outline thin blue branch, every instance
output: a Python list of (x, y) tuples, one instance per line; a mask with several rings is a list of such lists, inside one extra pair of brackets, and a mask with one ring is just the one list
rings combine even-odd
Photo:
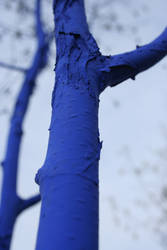
[(40, 203), (41, 198), (40, 194), (38, 194), (34, 196), (29, 198), (30, 199), (19, 199), (21, 200), (20, 205), (19, 213), (20, 213), (26, 209), (30, 208), (31, 206), (36, 205), (39, 201)]
[(22, 73), (24, 73), (28, 70), (26, 69), (18, 66), (12, 65), (11, 65), (7, 63), (0, 62), (0, 67), (1, 67), (11, 70), (18, 71)]

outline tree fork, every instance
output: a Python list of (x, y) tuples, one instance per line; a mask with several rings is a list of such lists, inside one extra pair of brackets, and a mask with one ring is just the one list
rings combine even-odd
[(100, 150), (102, 145), (99, 139), (98, 120), (99, 96), (107, 86), (114, 86), (129, 78), (133, 78), (136, 74), (141, 72), (152, 66), (160, 60), (166, 55), (166, 31), (162, 34), (163, 38), (161, 37), (147, 47), (139, 48), (133, 52), (123, 54), (114, 56), (102, 56), (96, 43), (89, 31), (86, 19), (84, 5), (84, 0), (54, 0), (53, 8), (54, 12), (56, 44), (57, 48), (55, 69), (56, 73), (55, 84), (52, 97), (52, 114), (48, 147), (45, 161), (43, 166), (38, 172), (36, 176), (36, 181), (40, 186), (40, 190), (42, 202), (36, 250), (98, 250), (98, 223), (99, 211), (98, 200), (99, 195), (98, 166), (100, 155)]
[(12, 237), (14, 225), (18, 215), (23, 211), (28, 208), (40, 201), (40, 194), (36, 195), (26, 200), (24, 200), (18, 196), (17, 191), (17, 181), (18, 165), (21, 144), (23, 136), (22, 128), (24, 120), (28, 107), (30, 100), (31, 95), (35, 87), (36, 80), (40, 72), (44, 69), (47, 64), (48, 60), (48, 53), (50, 40), (48, 34), (45, 33), (42, 26), (40, 12), (41, 14), (40, 0), (36, 0), (36, 9), (35, 13), (36, 21), (36, 26), (37, 38), (38, 42), (37, 46), (32, 63), (29, 69), (24, 72), (25, 74), (24, 80), (16, 101), (11, 119), (6, 151), (5, 159), (2, 164), (3, 171), (2, 186), (1, 196), (0, 211), (0, 250), (9, 250), (10, 248)]

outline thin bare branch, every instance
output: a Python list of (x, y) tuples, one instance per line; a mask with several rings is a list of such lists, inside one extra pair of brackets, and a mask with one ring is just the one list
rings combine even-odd
[(20, 204), (19, 214), (20, 213), (26, 209), (30, 208), (32, 206), (37, 204), (41, 199), (40, 194), (38, 194), (30, 198), (26, 199), (20, 199), (21, 203), (20, 202), (21, 206)]
[(24, 73), (28, 70), (19, 66), (11, 65), (7, 63), (0, 62), (0, 67), (5, 68), (9, 70), (20, 71), (18, 72)]

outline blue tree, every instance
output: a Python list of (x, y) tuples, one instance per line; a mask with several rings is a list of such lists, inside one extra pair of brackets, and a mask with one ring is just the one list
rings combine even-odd
[(56, 45), (57, 47), (55, 72), (56, 71), (55, 85), (52, 98), (52, 115), (50, 127), (50, 134), (47, 154), (44, 164), (37, 174), (36, 181), (40, 186), (40, 190), (42, 202), (39, 227), (36, 250), (97, 250), (98, 248), (98, 219), (99, 213), (98, 208), (99, 198), (98, 163), (100, 156), (100, 151), (102, 144), (99, 139), (98, 120), (99, 96), (108, 86), (112, 87), (117, 85), (129, 78), (135, 79), (137, 74), (146, 70), (162, 59), (167, 53), (167, 29), (156, 39), (152, 42), (144, 46), (138, 47), (133, 51), (113, 56), (103, 56), (100, 52), (95, 40), (89, 31), (85, 15), (84, 0), (54, 0), (53, 8), (54, 12)]
[(13, 230), (15, 222), (19, 214), (26, 209), (37, 203), (40, 199), (40, 195), (38, 194), (28, 199), (23, 199), (17, 195), (17, 182), (18, 162), (23, 134), (22, 128), (24, 119), (27, 111), (31, 95), (35, 86), (37, 78), (40, 72), (44, 69), (48, 62), (48, 53), (49, 45), (51, 40), (51, 36), (44, 31), (43, 25), (41, 19), (41, 0), (36, 0), (35, 14), (36, 24), (37, 42), (38, 40), (37, 46), (31, 66), (26, 70), (22, 69), (21, 67), (17, 67), (1, 63), (1, 66), (6, 67), (9, 69), (22, 71), (25, 75), (23, 83), (18, 95), (11, 119), (10, 124), (10, 128), (8, 137), (6, 153), (5, 158), (2, 164), (3, 170), (3, 177), (1, 197), (0, 210), (0, 250), (4, 249), (6, 250), (10, 249), (10, 245), (12, 237)]

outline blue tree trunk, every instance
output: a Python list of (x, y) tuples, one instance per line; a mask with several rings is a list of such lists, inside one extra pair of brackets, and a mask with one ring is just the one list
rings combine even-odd
[(25, 77), (14, 108), (12, 118), (11, 117), (6, 153), (4, 162), (2, 164), (3, 170), (2, 189), (1, 193), (0, 214), (0, 250), (9, 250), (10, 248), (14, 225), (18, 215), (24, 210), (40, 201), (40, 196), (39, 194), (26, 200), (20, 198), (17, 194), (17, 181), (18, 163), (23, 132), (22, 131), (23, 122), (27, 111), (31, 95), (35, 86), (36, 80), (38, 76), (42, 69), (44, 69), (47, 64), (48, 59), (49, 37), (44, 33), (41, 22), (40, 17), (40, 0), (36, 0), (36, 11), (35, 15), (36, 19), (36, 28), (37, 34), (38, 44), (32, 63), (31, 67), (25, 72)]
[[(55, 69), (56, 73), (55, 85), (52, 98), (52, 115), (50, 129), (50, 134), (47, 154), (44, 164), (36, 176), (36, 182), (40, 184), (40, 188), (42, 203), (36, 250), (98, 250), (98, 216), (99, 212), (98, 205), (99, 190), (98, 171), (98, 163), (100, 155), (101, 144), (99, 140), (98, 119), (99, 95), (107, 86), (114, 86), (128, 78), (133, 78), (138, 73), (150, 67), (165, 56), (167, 51), (166, 41), (167, 33), (166, 29), (161, 38), (146, 46), (125, 54), (111, 57), (102, 56), (100, 53), (96, 43), (89, 31), (86, 20), (83, 0), (54, 0), (55, 35), (56, 39), (57, 51), (56, 65)], [(162, 47), (162, 38), (165, 40)]]
[(83, 0), (78, 1), (55, 1), (54, 6), (56, 33), (57, 52), (56, 71), (56, 81), (53, 93), (52, 106), (52, 119), (50, 127), (50, 136), (47, 155), (44, 165), (39, 172), (36, 179), (40, 184), (42, 200), (42, 206), (38, 239), (36, 249), (40, 250), (44, 250), (88, 249), (86, 250), (98, 249), (98, 166), (101, 144), (99, 141), (98, 120), (99, 92), (98, 81), (98, 70), (92, 71), (92, 68), (96, 69), (96, 57), (100, 54), (95, 42), (88, 30), (84, 10)]

